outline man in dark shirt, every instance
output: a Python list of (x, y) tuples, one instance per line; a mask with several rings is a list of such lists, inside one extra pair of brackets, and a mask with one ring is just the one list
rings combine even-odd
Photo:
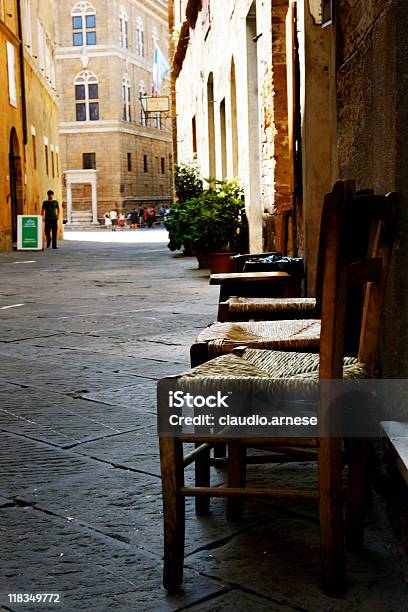
[(48, 200), (44, 201), (42, 205), (42, 212), (45, 225), (45, 231), (47, 242), (47, 248), (49, 248), (52, 240), (52, 248), (57, 250), (57, 233), (58, 229), (59, 207), (59, 203), (54, 198), (54, 193), (51, 189), (47, 194), (48, 196)]
[(136, 230), (139, 219), (139, 214), (136, 209), (134, 207), (130, 214), (131, 222), (131, 228), (132, 230)]

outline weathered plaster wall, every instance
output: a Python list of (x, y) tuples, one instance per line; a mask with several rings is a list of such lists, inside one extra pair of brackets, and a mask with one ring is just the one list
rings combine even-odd
[(369, 186), (381, 194), (395, 189), (400, 192), (401, 200), (397, 238), (383, 329), (381, 350), (385, 376), (406, 378), (408, 374), (408, 281), (406, 274), (408, 263), (408, 246), (406, 238), (408, 227), (408, 110), (408, 45), (406, 39), (408, 20), (406, 0), (377, 0), (373, 2), (366, 0), (347, 0), (342, 5), (340, 27), (344, 42), (338, 74), (338, 155), (340, 176), (356, 178), (358, 188)]
[(311, 11), (313, 4), (309, 0), (299, 3), (299, 44), (300, 52), (302, 137), (303, 187), (303, 210), (299, 211), (299, 222), (303, 220), (304, 234), (302, 245), (302, 235), (299, 231), (299, 254), (305, 257), (307, 272), (307, 286), (309, 295), (314, 295), (320, 222), (324, 194), (331, 190), (336, 173), (334, 169), (334, 144), (336, 137), (336, 125), (333, 52), (333, 33), (330, 28), (322, 29)]

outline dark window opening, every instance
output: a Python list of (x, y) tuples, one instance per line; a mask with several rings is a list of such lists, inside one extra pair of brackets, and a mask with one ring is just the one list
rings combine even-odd
[(131, 153), (127, 153), (127, 161), (128, 171), (131, 172), (132, 170), (132, 155)]
[(148, 172), (148, 159), (147, 155), (145, 155), (143, 156), (144, 164), (144, 171), (145, 173)]
[(76, 120), (79, 121), (86, 121), (86, 105), (83, 103), (76, 105)]
[(94, 153), (83, 153), (83, 169), (87, 170), (88, 169), (96, 169), (96, 154)]

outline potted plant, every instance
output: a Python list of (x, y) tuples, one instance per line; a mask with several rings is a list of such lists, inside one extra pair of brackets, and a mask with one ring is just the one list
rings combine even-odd
[(201, 268), (210, 263), (212, 272), (230, 271), (232, 267), (231, 256), (243, 250), (247, 251), (248, 234), (243, 193), (242, 189), (237, 181), (222, 181), (208, 180), (209, 187), (200, 194), (182, 203), (177, 203), (171, 213), (168, 225), (172, 246), (189, 243), (197, 258)]
[(176, 165), (174, 177), (177, 201), (173, 206), (170, 214), (166, 223), (166, 227), (169, 233), (170, 242), (169, 247), (172, 251), (184, 248), (184, 255), (194, 255), (192, 245), (186, 238), (189, 231), (189, 222), (192, 212), (190, 214), (188, 202), (203, 193), (203, 182), (200, 177), (199, 168), (195, 162), (191, 162), (184, 164)]

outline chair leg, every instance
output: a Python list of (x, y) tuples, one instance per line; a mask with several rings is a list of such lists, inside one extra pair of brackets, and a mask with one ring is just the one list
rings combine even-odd
[(345, 562), (344, 539), (344, 527), (342, 501), (341, 464), (341, 441), (336, 438), (322, 438), (320, 442), (319, 455), (319, 488), (320, 504), (319, 502), (323, 583), (323, 588), (327, 595), (337, 597), (343, 595), (345, 588)]
[[(195, 462), (195, 486), (200, 487), (210, 487), (210, 448), (201, 453)], [(195, 496), (195, 510), (197, 516), (205, 516), (210, 514), (210, 496), (204, 495)], [(196, 448), (202, 444), (197, 442)]]
[[(246, 447), (239, 442), (239, 440), (235, 440), (228, 443), (228, 486), (232, 488), (245, 486), (246, 478)], [(243, 516), (244, 504), (244, 498), (240, 495), (227, 498), (227, 520), (232, 521), (241, 520)]]
[(351, 454), (349, 464), (349, 477), (348, 488), (347, 511), (347, 522), (346, 541), (348, 550), (353, 551), (358, 551), (363, 547), (364, 533), (364, 513), (367, 500), (367, 471), (369, 448), (368, 440), (364, 439), (354, 439), (351, 443)]
[(177, 438), (170, 438), (160, 437), (160, 444), (161, 471), (162, 481), (164, 524), (164, 560), (163, 585), (168, 592), (173, 593), (178, 591), (183, 579), (185, 524), (185, 500), (180, 491), (184, 484), (184, 474), (182, 444)]

